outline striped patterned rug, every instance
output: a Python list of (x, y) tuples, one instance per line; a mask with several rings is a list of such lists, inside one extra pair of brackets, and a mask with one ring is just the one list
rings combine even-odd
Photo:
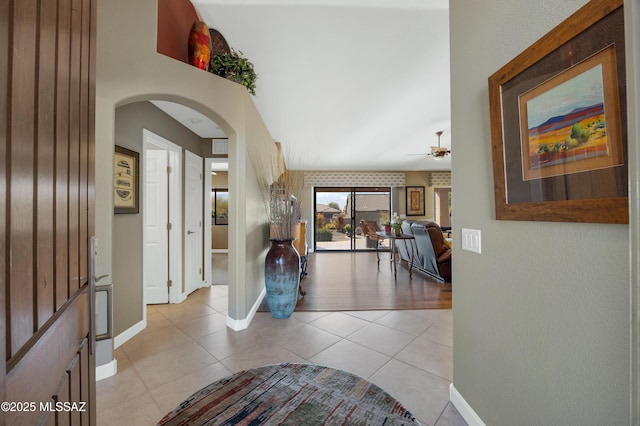
[(285, 363), (242, 371), (206, 386), (189, 397), (160, 421), (158, 425), (364, 425), (419, 425), (414, 416), (389, 394), (371, 382), (350, 373), (318, 365)]

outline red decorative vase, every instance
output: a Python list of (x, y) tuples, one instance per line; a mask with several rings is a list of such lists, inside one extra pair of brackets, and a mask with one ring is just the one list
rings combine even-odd
[(189, 63), (194, 66), (204, 70), (208, 70), (211, 54), (211, 40), (209, 30), (205, 23), (200, 21), (195, 21), (192, 27), (189, 36), (188, 51)]

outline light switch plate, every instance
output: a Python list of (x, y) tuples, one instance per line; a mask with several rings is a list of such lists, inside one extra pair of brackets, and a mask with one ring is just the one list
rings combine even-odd
[(462, 240), (462, 249), (465, 250), (477, 253), (481, 253), (481, 231), (479, 230), (462, 228), (461, 232)]

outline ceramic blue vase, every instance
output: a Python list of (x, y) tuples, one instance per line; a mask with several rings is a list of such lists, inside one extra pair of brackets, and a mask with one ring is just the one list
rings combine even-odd
[(298, 253), (292, 244), (294, 238), (288, 239), (271, 239), (271, 246), (267, 254), (265, 262), (265, 275), (266, 297), (269, 308), (274, 318), (288, 318), (293, 312), (297, 303), (300, 279), (300, 258)]

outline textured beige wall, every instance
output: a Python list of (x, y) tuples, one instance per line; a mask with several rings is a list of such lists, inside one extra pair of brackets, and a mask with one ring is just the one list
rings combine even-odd
[[(433, 220), (434, 216), (434, 194), (433, 187), (429, 186), (429, 178), (430, 172), (406, 172), (406, 186), (425, 186), (425, 212), (424, 216), (411, 216), (407, 219), (418, 220), (427, 220), (425, 219)], [(400, 214), (406, 214), (406, 192), (404, 188), (401, 188), (399, 195)]]
[[(96, 157), (103, 160), (96, 162), (96, 226), (100, 248), (96, 274), (113, 274), (113, 219), (111, 193), (112, 189), (112, 161), (114, 141), (115, 113), (117, 107), (142, 100), (154, 99), (178, 102), (196, 110), (216, 122), (229, 137), (229, 191), (237, 195), (230, 200), (229, 250), (229, 296), (228, 324), (238, 327), (246, 326), (249, 313), (264, 286), (264, 276), (257, 257), (268, 247), (268, 240), (257, 238), (250, 241), (246, 238), (261, 224), (266, 222), (265, 215), (253, 208), (256, 201), (249, 199), (259, 193), (254, 172), (248, 160), (247, 150), (256, 148), (275, 151), (273, 140), (257, 112), (252, 98), (242, 86), (157, 53), (156, 48), (157, 0), (98, 0), (96, 103)], [(114, 305), (114, 313), (120, 308)]]
[[(122, 214), (114, 215), (113, 224), (113, 264), (114, 306), (118, 307), (114, 320), (114, 333), (118, 335), (137, 322), (142, 320), (142, 313), (139, 307), (142, 303), (142, 227), (143, 207), (142, 198), (140, 198), (140, 214)], [(143, 128), (148, 130), (200, 156), (202, 150), (203, 140), (175, 121), (149, 102), (144, 101), (125, 105), (116, 109), (115, 128), (115, 136), (116, 144), (139, 153), (141, 164), (143, 164)], [(141, 186), (141, 197), (145, 191)], [(139, 183), (142, 185), (142, 176)]]
[(495, 220), (487, 80), (489, 76), (583, 5), (587, 1), (526, 0), (458, 0), (450, 2), (452, 115), (452, 136), (455, 146), (452, 168), (454, 236), (462, 227), (482, 230), (482, 255), (461, 250), (460, 238), (454, 239), (453, 282), (454, 387), (487, 425), (628, 425), (630, 399), (629, 226), (623, 225), (502, 221)]

